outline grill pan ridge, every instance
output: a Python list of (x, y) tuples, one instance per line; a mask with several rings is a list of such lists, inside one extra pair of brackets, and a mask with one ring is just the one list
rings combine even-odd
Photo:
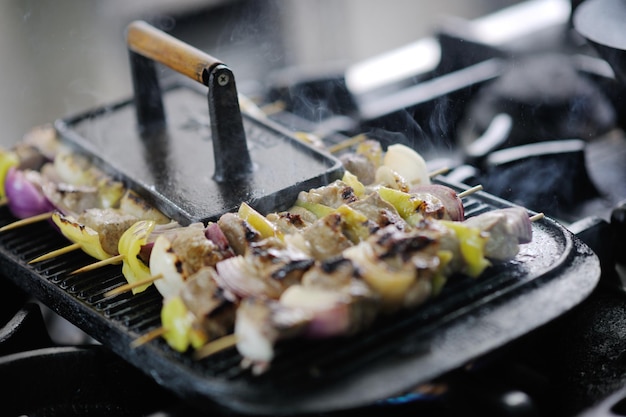
[[(489, 268), (480, 278), (453, 277), (439, 295), (418, 308), (377, 321), (371, 329), (355, 336), (316, 342), (299, 340), (280, 343), (276, 350), (277, 355), (269, 371), (257, 377), (239, 367), (240, 357), (234, 348), (195, 362), (191, 355), (174, 352), (161, 338), (136, 348), (130, 346), (134, 340), (160, 325), (161, 296), (153, 286), (138, 295), (127, 293), (107, 298), (103, 297), (107, 291), (125, 282), (120, 266), (111, 266), (75, 276), (68, 276), (69, 272), (94, 261), (79, 250), (38, 264), (28, 265), (30, 259), (63, 246), (67, 243), (50, 223), (32, 225), (0, 234), (0, 273), (164, 386), (198, 407), (219, 404), (233, 411), (249, 414), (290, 414), (335, 411), (367, 405), (406, 392), (415, 386), (460, 366), (513, 340), (568, 311), (587, 297), (599, 281), (600, 268), (597, 256), (564, 227), (549, 218), (533, 223), (533, 242), (523, 246), (517, 258), (510, 262)], [(483, 192), (479, 192), (465, 199), (467, 217), (512, 204)], [(6, 207), (0, 210), (0, 226), (15, 221)], [(462, 186), (440, 182), (460, 191)]]

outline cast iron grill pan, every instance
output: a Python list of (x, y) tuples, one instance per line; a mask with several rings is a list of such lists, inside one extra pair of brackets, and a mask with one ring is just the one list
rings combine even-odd
[[(514, 261), (488, 268), (478, 280), (460, 276), (452, 277), (440, 295), (414, 310), (378, 320), (371, 329), (356, 336), (316, 342), (296, 340), (277, 345), (277, 356), (268, 372), (257, 377), (238, 366), (241, 358), (234, 348), (195, 362), (190, 353), (182, 354), (170, 349), (161, 338), (137, 348), (130, 348), (131, 341), (160, 326), (161, 296), (153, 286), (137, 296), (127, 293), (107, 298), (102, 294), (126, 282), (119, 266), (110, 266), (75, 276), (68, 276), (69, 272), (94, 261), (87, 254), (77, 251), (40, 263), (28, 265), (28, 260), (68, 244), (66, 240), (48, 223), (32, 225), (0, 234), (0, 272), (24, 289), (165, 387), (198, 407), (216, 403), (240, 413), (278, 415), (333, 411), (363, 406), (399, 394), (499, 347), (555, 318), (579, 303), (593, 290), (600, 276), (599, 260), (594, 253), (566, 229), (550, 218), (533, 223), (533, 241), (524, 246)], [(507, 202), (480, 191), (465, 199), (466, 216), (508, 206)], [(5, 207), (0, 212), (0, 226), (15, 220)], [(461, 186), (443, 183), (459, 191)]]

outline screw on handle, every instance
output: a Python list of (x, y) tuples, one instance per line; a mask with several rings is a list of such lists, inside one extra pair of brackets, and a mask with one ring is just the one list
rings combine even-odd
[(135, 103), (138, 123), (141, 131), (146, 134), (154, 130), (163, 128), (166, 124), (161, 91), (154, 62), (158, 62), (208, 87), (208, 102), (214, 154), (215, 170), (213, 177), (218, 183), (228, 183), (245, 179), (252, 171), (252, 164), (247, 145), (239, 104), (234, 74), (227, 66), (212, 56), (189, 45), (157, 29), (143, 21), (134, 21), (127, 28), (127, 38), (135, 96)]

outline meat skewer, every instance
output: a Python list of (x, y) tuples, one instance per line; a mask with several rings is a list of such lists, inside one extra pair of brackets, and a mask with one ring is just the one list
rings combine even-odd
[[(287, 232), (287, 227), (280, 228), (274, 225), (267, 219), (270, 218), (277, 222), (278, 215), (270, 215), (266, 217), (262, 216), (246, 204), (244, 202), (241, 206), (238, 214), (227, 214), (223, 216), (218, 223), (231, 236), (230, 240), (236, 253), (243, 254), (250, 243), (259, 239), (281, 235), (282, 231)], [(333, 232), (335, 236), (332, 240), (336, 242), (341, 241), (346, 241), (344, 235), (346, 231), (344, 227), (344, 230), (337, 229)], [(355, 216), (355, 213), (347, 207), (341, 207), (337, 209), (338, 216)], [(132, 284), (127, 284), (120, 288), (113, 291), (109, 295), (114, 295), (136, 287)], [(164, 277), (162, 273), (157, 273), (156, 277), (146, 277), (140, 281), (148, 283)], [(84, 268), (89, 271), (100, 265), (109, 263), (105, 261), (99, 261)], [(353, 207), (358, 210), (365, 211), (364, 205), (355, 204)], [(306, 234), (314, 239), (318, 239), (315, 234), (313, 229)], [(469, 190), (465, 196), (482, 188), (479, 186)], [(177, 278), (169, 280), (173, 282), (177, 281), (181, 283), (185, 279)], [(244, 227), (242, 220), (250, 221), (250, 225)], [(329, 251), (329, 257), (339, 249)], [(264, 232), (260, 234), (253, 233), (259, 229)], [(370, 231), (365, 231), (365, 236), (369, 235)], [(361, 220), (367, 220), (362, 215)], [(253, 264), (257, 261), (253, 259), (251, 262)], [(368, 200), (361, 200), (362, 204)], [(225, 268), (226, 263), (220, 267)], [(171, 277), (175, 273), (169, 273)], [(124, 259), (121, 256), (117, 259)], [(448, 193), (453, 192), (449, 189)]]
[[(314, 272), (319, 270), (315, 267), (305, 274), (304, 284), (296, 284), (288, 287), (279, 300), (250, 297), (243, 298), (237, 310), (237, 321), (235, 325), (235, 333), (209, 342), (194, 351), (194, 358), (199, 359), (232, 346), (237, 345), (241, 352), (256, 372), (261, 372), (269, 366), (273, 353), (273, 344), (282, 339), (306, 335), (317, 337), (328, 337), (345, 334), (346, 327), (350, 322), (346, 315), (350, 310), (350, 302), (340, 297), (341, 292), (337, 292), (337, 280), (326, 281), (325, 273)], [(485, 213), (468, 220), (469, 224), (483, 224), (485, 228), (489, 228), (489, 233), (509, 234), (516, 241), (526, 242), (529, 238), (527, 228), (528, 223), (543, 218), (541, 213), (529, 218), (524, 209), (516, 208)], [(369, 309), (358, 308), (354, 311), (369, 311), (369, 315), (363, 316), (351, 325), (357, 329), (364, 327), (371, 321), (373, 312), (382, 311), (375, 301), (381, 294), (378, 290), (378, 296), (370, 297)], [(528, 219), (523, 222), (524, 227), (504, 228), (494, 229), (494, 218), (504, 224), (511, 223), (513, 219), (523, 219)], [(415, 296), (410, 296), (409, 307), (419, 303), (424, 297), (423, 290), (419, 290)], [(387, 242), (390, 251), (398, 247), (412, 247), (398, 243)], [(340, 282), (352, 282), (351, 273), (344, 272)], [(403, 286), (396, 294), (409, 294), (413, 291)], [(161, 328), (154, 333), (162, 336), (167, 333), (167, 328)], [(309, 296), (312, 296), (311, 307), (303, 309)], [(260, 350), (266, 352), (259, 355), (256, 346), (266, 346)], [(354, 265), (354, 261), (345, 260), (339, 263)], [(329, 292), (328, 282), (333, 282), (335, 287)], [(274, 324), (268, 326), (268, 322), (261, 320), (262, 316)], [(269, 330), (278, 326), (283, 330)], [(144, 343), (149, 340), (143, 337), (140, 342)], [(287, 320), (291, 327), (287, 326), (282, 320)], [(338, 327), (336, 323), (347, 323)], [(256, 335), (251, 338), (249, 331)], [(380, 271), (374, 269), (373, 275)], [(355, 293), (365, 294), (362, 290)], [(382, 292), (383, 298), (389, 297)], [(485, 256), (493, 256), (492, 252)], [(501, 220), (508, 217), (507, 221)]]
[[(238, 217), (256, 230), (253, 235), (244, 230), (244, 244), (234, 249), (238, 256), (217, 257), (206, 266), (204, 251), (199, 266), (191, 266), (186, 257), (195, 250), (188, 246), (192, 239), (161, 235), (155, 240), (153, 249), (160, 255), (150, 257), (150, 281), (163, 284), (159, 290), (164, 297), (163, 328), (158, 331), (176, 350), (183, 351), (190, 345), (198, 351), (227, 345), (236, 340), (243, 354), (255, 368), (268, 365), (276, 341), (295, 336), (324, 337), (344, 335), (365, 327), (376, 314), (416, 306), (432, 293), (439, 275), (445, 276), (456, 270), (477, 276), (489, 263), (480, 259), (473, 264), (469, 257), (481, 258), (496, 253), (495, 259), (506, 258), (516, 250), (513, 244), (501, 253), (485, 244), (485, 254), (466, 253), (464, 240), (480, 240), (480, 236), (465, 231), (473, 223), (448, 225), (441, 218), (449, 217), (449, 223), (459, 223), (464, 218), (461, 210), (454, 211), (434, 209), (436, 200), (445, 208), (447, 195), (439, 199), (432, 185), (421, 156), (402, 145), (391, 145), (383, 156), (364, 140), (358, 140), (364, 147), (360, 155), (376, 167), (375, 186), (370, 180), (361, 185), (357, 177), (346, 176), (346, 181), (325, 187), (331, 194), (317, 198), (311, 191), (296, 203), (297, 212), (260, 217), (243, 204)], [(255, 358), (254, 346), (249, 354), (248, 342), (240, 336), (254, 333), (259, 316), (271, 321), (286, 315), (291, 322), (266, 340), (265, 359)], [(221, 339), (224, 329), (211, 327), (218, 323), (212, 315), (221, 313), (221, 306), (238, 307), (239, 329)], [(473, 228), (496, 236), (514, 232), (495, 217), (478, 224)], [(115, 249), (98, 251), (94, 257), (101, 258), (99, 265), (129, 260), (119, 249), (117, 237)], [(241, 281), (242, 269), (260, 278), (257, 283), (273, 282), (266, 277), (283, 279), (284, 285), (250, 290), (250, 280)], [(192, 309), (197, 320), (188, 322), (185, 334), (177, 334), (169, 320), (181, 320)], [(339, 243), (334, 249), (322, 255), (322, 244), (312, 253), (299, 245), (309, 246), (325, 237), (332, 237), (324, 241)], [(219, 226), (235, 234), (239, 229), (235, 222), (227, 223), (228, 215)], [(463, 206), (457, 201), (470, 194), (453, 192), (450, 205)], [(341, 284), (328, 286), (327, 275), (339, 274)], [(298, 225), (295, 216), (306, 216), (305, 209), (313, 215), (309, 224), (305, 221)], [(213, 289), (205, 292), (195, 292), (190, 289), (202, 282)], [(330, 271), (335, 263), (337, 254), (341, 254), (341, 268)], [(381, 286), (379, 279), (381, 275), (393, 280)], [(253, 339), (261, 342), (266, 335), (257, 332)], [(57, 196), (62, 189), (57, 187), (47, 194)], [(61, 197), (59, 207), (67, 208), (67, 200)], [(415, 196), (429, 194), (429, 199), (420, 200)], [(423, 223), (429, 226), (420, 230), (416, 226)], [(176, 235), (195, 232), (190, 228)], [(60, 215), (52, 215), (53, 220), (61, 219)], [(233, 318), (226, 313), (225, 322)], [(157, 265), (164, 271), (159, 274)], [(212, 345), (209, 340), (219, 340)]]
[[(299, 302), (282, 304), (271, 300), (244, 300), (238, 311), (235, 329), (237, 347), (247, 363), (252, 366), (254, 372), (261, 372), (269, 366), (273, 356), (273, 346), (278, 340), (306, 335), (310, 320), (323, 320), (318, 335), (324, 337), (329, 336), (346, 335), (350, 332), (335, 331), (338, 322), (345, 322), (340, 318), (345, 316), (345, 310), (336, 310), (337, 305), (310, 311), (308, 315), (302, 312), (302, 305), (306, 305), (304, 296), (307, 287), (295, 286), (286, 291), (292, 291), (297, 288), (301, 288)], [(380, 304), (370, 303), (370, 314), (388, 314), (402, 307), (411, 308), (419, 304), (431, 293), (436, 282), (436, 272), (430, 279), (424, 277), (416, 279), (410, 271), (413, 267), (389, 270), (387, 266), (382, 269), (370, 260), (366, 260), (355, 254), (346, 254), (353, 264), (365, 275), (361, 277), (380, 298)], [(515, 218), (521, 220), (523, 214), (526, 220), (521, 222), (526, 226), (530, 220), (523, 209), (506, 210), (484, 214), (483, 219), (491, 225), (494, 218), (502, 219), (508, 217), (507, 223)], [(525, 226), (514, 232), (510, 229), (491, 230), (492, 236), (497, 243), (502, 243), (502, 233), (508, 233), (513, 242), (526, 242), (528, 238)], [(385, 239), (390, 251), (396, 251), (398, 247), (410, 247), (422, 240), (419, 236), (410, 239), (411, 244), (401, 243), (405, 236), (400, 232), (398, 240), (391, 243)], [(285, 307), (298, 309), (305, 317), (297, 321), (292, 315), (293, 324), (290, 328), (280, 319), (286, 315)], [(413, 256), (417, 255), (424, 272), (436, 265), (425, 264), (424, 249), (420, 248)], [(356, 328), (367, 326), (371, 319), (371, 315), (357, 319)], [(389, 264), (387, 255), (380, 255), (375, 262)], [(497, 260), (502, 255), (493, 251), (485, 255)], [(393, 234), (397, 234), (398, 230), (389, 230)], [(533, 216), (534, 221), (543, 216)], [(442, 241), (441, 246), (449, 246)], [(318, 301), (317, 306), (325, 303)], [(453, 271), (449, 271), (444, 275), (449, 275)], [(500, 233), (497, 237), (492, 233)], [(514, 256), (509, 251), (508, 256)], [(331, 319), (327, 321), (328, 313)]]
[[(263, 230), (264, 238), (277, 233), (274, 226), (264, 217), (253, 211), (247, 204), (243, 203), (240, 208), (240, 216), (247, 220), (251, 219), (256, 229)], [(453, 197), (447, 197), (449, 201), (456, 199), (453, 203), (448, 203), (453, 206), (462, 208), (462, 204), (454, 191), (443, 186), (434, 184), (421, 187), (427, 187), (430, 192), (436, 190), (439, 195), (443, 193)], [(125, 256), (119, 255), (106, 258), (95, 263), (82, 268), (73, 272), (75, 274), (92, 270), (101, 266), (122, 262)], [(346, 193), (347, 188), (344, 189), (338, 189), (337, 193), (341, 193), (347, 196), (345, 200), (340, 200), (335, 206), (342, 201), (351, 202), (354, 198)], [(482, 188), (479, 186), (466, 191), (462, 196), (468, 195)], [(463, 218), (462, 213), (456, 217)], [(335, 184), (339, 187), (344, 187), (346, 186)], [(234, 239), (235, 242), (242, 239)], [(348, 208), (341, 208), (345, 211)], [(240, 253), (244, 249), (239, 249)], [(131, 285), (130, 289), (134, 288)], [(147, 277), (143, 279), (149, 279)]]

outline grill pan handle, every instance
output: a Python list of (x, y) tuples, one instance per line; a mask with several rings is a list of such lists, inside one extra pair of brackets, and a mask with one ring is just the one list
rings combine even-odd
[(220, 183), (228, 183), (246, 178), (252, 171), (252, 164), (249, 154), (243, 125), (234, 75), (228, 67), (216, 58), (181, 41), (143, 21), (134, 21), (128, 25), (126, 33), (127, 45), (129, 50), (138, 125), (143, 136), (149, 136), (156, 130), (161, 130), (167, 125), (160, 86), (154, 63), (158, 62), (208, 87), (208, 100), (215, 165), (214, 180)]

